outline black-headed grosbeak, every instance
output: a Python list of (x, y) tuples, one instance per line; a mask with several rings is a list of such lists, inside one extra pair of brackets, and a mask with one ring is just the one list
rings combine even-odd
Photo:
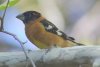
[(60, 30), (53, 24), (43, 17), (42, 16), (41, 14), (35, 11), (26, 11), (28, 12), (24, 12), (24, 13), (17, 16), (18, 19), (22, 20), (25, 25), (25, 32), (29, 40), (38, 47), (41, 48), (47, 48), (51, 46), (55, 46), (64, 47), (74, 46), (76, 44), (73, 45), (68, 43), (71, 42), (76, 43), (78, 45), (82, 45), (84, 44), (80, 44), (74, 41), (74, 38), (70, 37), (68, 37), (65, 33)]

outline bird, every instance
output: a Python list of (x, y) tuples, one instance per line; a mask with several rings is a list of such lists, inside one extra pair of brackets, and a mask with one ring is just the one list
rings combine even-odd
[[(53, 23), (49, 21), (43, 16), (42, 15), (42, 14), (36, 11), (27, 11), (25, 12), (24, 12), (16, 16), (16, 18), (22, 21), (25, 25), (25, 31), (26, 35), (30, 42), (31, 42), (39, 48), (41, 49), (46, 48), (53, 47), (51, 46), (56, 47), (54, 46), (59, 47), (63, 47), (61, 48), (65, 47), (68, 47), (75, 46), (76, 43), (76, 45), (84, 45), (76, 42), (75, 41), (75, 39), (74, 38), (67, 35), (62, 31), (57, 28)], [(74, 45), (69, 43), (75, 43), (75, 44)]]

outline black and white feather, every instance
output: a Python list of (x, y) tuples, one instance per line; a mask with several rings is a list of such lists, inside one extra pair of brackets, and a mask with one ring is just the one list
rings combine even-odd
[[(45, 20), (40, 21), (43, 25), (45, 28), (45, 30), (59, 36), (66, 40), (70, 38), (63, 32), (58, 29), (55, 25), (48, 21), (49, 20), (43, 19)], [(75, 39), (71, 37), (72, 41), (73, 40)]]

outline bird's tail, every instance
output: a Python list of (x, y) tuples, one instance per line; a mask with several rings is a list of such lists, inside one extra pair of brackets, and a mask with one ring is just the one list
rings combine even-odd
[(76, 44), (77, 45), (82, 46), (85, 45), (77, 42), (76, 42), (74, 38), (72, 37), (68, 37), (67, 40), (68, 40)]

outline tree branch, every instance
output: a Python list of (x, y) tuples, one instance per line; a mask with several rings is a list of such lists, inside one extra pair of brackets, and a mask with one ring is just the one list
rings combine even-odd
[(4, 20), (4, 19), (6, 12), (9, 2), (9, 0), (8, 1), (6, 7), (4, 11), (3, 16), (1, 19), (1, 26), (0, 31), (4, 30), (3, 26)]
[(2, 18), (0, 16), (0, 32), (2, 30), (1, 27), (1, 20)]
[[(49, 52), (45, 54), (46, 50), (38, 50), (29, 52), (29, 56), (30, 56), (33, 61), (34, 59), (34, 63), (35, 62), (37, 67), (100, 67), (100, 46), (96, 47), (97, 46), (75, 46), (75, 47), (59, 48), (52, 48)], [(24, 52), (3, 52), (5, 53), (0, 53), (0, 67), (2, 66), (6, 66), (5, 65), (9, 67), (25, 67), (26, 62), (25, 61), (25, 57), (23, 53)], [(29, 61), (28, 64), (30, 64), (30, 66), (28, 67), (31, 67), (31, 64)], [(4, 63), (6, 64), (3, 64)]]

